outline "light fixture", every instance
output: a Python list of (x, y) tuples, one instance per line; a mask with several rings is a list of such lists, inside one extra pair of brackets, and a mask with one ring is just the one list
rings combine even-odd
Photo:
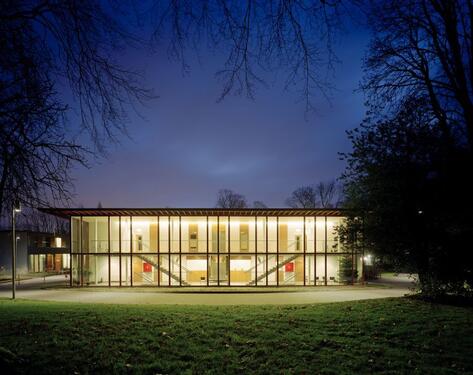
[(19, 200), (15, 198), (12, 205), (12, 250), (12, 271), (11, 269), (12, 277), (12, 299), (15, 299), (16, 295), (16, 263), (17, 241), (18, 239), (16, 233), (16, 214), (21, 212), (21, 204)]
[(20, 201), (16, 200), (13, 203), (13, 209), (15, 213), (17, 213), (21, 212), (21, 205)]

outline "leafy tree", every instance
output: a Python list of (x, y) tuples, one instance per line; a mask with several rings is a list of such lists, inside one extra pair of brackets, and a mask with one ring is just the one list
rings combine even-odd
[(339, 261), (338, 278), (338, 282), (345, 284), (351, 284), (353, 280), (356, 280), (358, 276), (358, 271), (355, 269), (353, 269), (353, 255), (346, 254), (339, 257)]
[[(435, 114), (431, 109), (428, 99), (409, 98), (405, 100), (395, 115), (381, 119), (368, 117), (360, 127), (349, 133), (353, 148), (353, 152), (343, 155), (348, 164), (343, 176), (346, 196), (346, 207), (352, 210), (352, 217), (342, 232), (342, 238), (353, 243), (356, 234), (360, 232), (360, 217), (363, 222), (363, 244), (369, 251), (403, 269), (418, 273), (421, 291), (429, 296), (450, 292), (464, 292), (473, 286), (473, 258), (469, 253), (469, 239), (473, 233), (473, 224), (471, 214), (471, 193), (473, 187), (470, 179), (465, 179), (469, 162), (465, 148), (460, 143), (454, 149), (445, 147), (444, 138)], [(464, 198), (462, 204), (453, 206), (451, 199), (456, 196)]]
[(218, 208), (244, 208), (248, 207), (246, 199), (243, 195), (237, 193), (232, 190), (228, 189), (221, 189), (218, 193), (217, 201), (216, 206)]

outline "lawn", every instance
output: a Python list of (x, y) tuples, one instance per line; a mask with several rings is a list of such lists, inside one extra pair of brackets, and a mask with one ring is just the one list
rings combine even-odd
[(148, 373), (152, 374), (185, 373), (242, 373), (292, 373), (357, 374), (378, 373), (394, 374), (405, 373), (434, 374), (473, 373), (473, 309), (432, 304), (413, 299), (403, 298), (327, 304), (288, 306), (230, 306), (226, 307), (179, 306), (101, 305), (0, 300), (0, 358), (3, 366), (11, 366), (21, 373)]

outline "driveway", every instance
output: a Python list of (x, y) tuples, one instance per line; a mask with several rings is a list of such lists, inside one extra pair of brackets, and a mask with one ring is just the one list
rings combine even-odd
[[(242, 293), (230, 292), (232, 289), (216, 290), (207, 293), (204, 288), (195, 293), (181, 289), (163, 291), (156, 288), (141, 288), (134, 290), (127, 288), (65, 288), (66, 280), (64, 276), (53, 276), (44, 278), (32, 279), (22, 282), (17, 289), (17, 298), (34, 300), (91, 303), (128, 304), (188, 304), (211, 305), (237, 305), (244, 304), (248, 305), (259, 304), (279, 305), (284, 304), (306, 304), (336, 302), (395, 297), (401, 297), (409, 293), (411, 282), (401, 283), (396, 282), (390, 285), (388, 280), (383, 284), (383, 279), (379, 280), (377, 285), (359, 286), (343, 286), (296, 288), (276, 290), (254, 289), (247, 289)], [(0, 284), (0, 297), (5, 298), (11, 297), (11, 284)]]

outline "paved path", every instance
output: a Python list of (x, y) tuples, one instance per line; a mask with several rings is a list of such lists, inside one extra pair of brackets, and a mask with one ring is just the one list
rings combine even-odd
[[(112, 289), (75, 288), (71, 289), (65, 288), (51, 288), (57, 286), (62, 286), (66, 283), (64, 276), (52, 276), (45, 279), (33, 279), (22, 282), (17, 291), (17, 298), (47, 301), (55, 301), (95, 303), (130, 304), (193, 304), (212, 305), (263, 304), (277, 305), (282, 304), (303, 304), (335, 302), (403, 296), (409, 292), (410, 283), (395, 283), (390, 287), (375, 286), (333, 287), (302, 288), (298, 291), (265, 292), (258, 290), (241, 293), (213, 292), (186, 293), (178, 292), (164, 292), (159, 289), (137, 290), (112, 288)], [(7, 298), (11, 296), (9, 283), (0, 285), (0, 297)], [(389, 280), (385, 283), (389, 285)]]

